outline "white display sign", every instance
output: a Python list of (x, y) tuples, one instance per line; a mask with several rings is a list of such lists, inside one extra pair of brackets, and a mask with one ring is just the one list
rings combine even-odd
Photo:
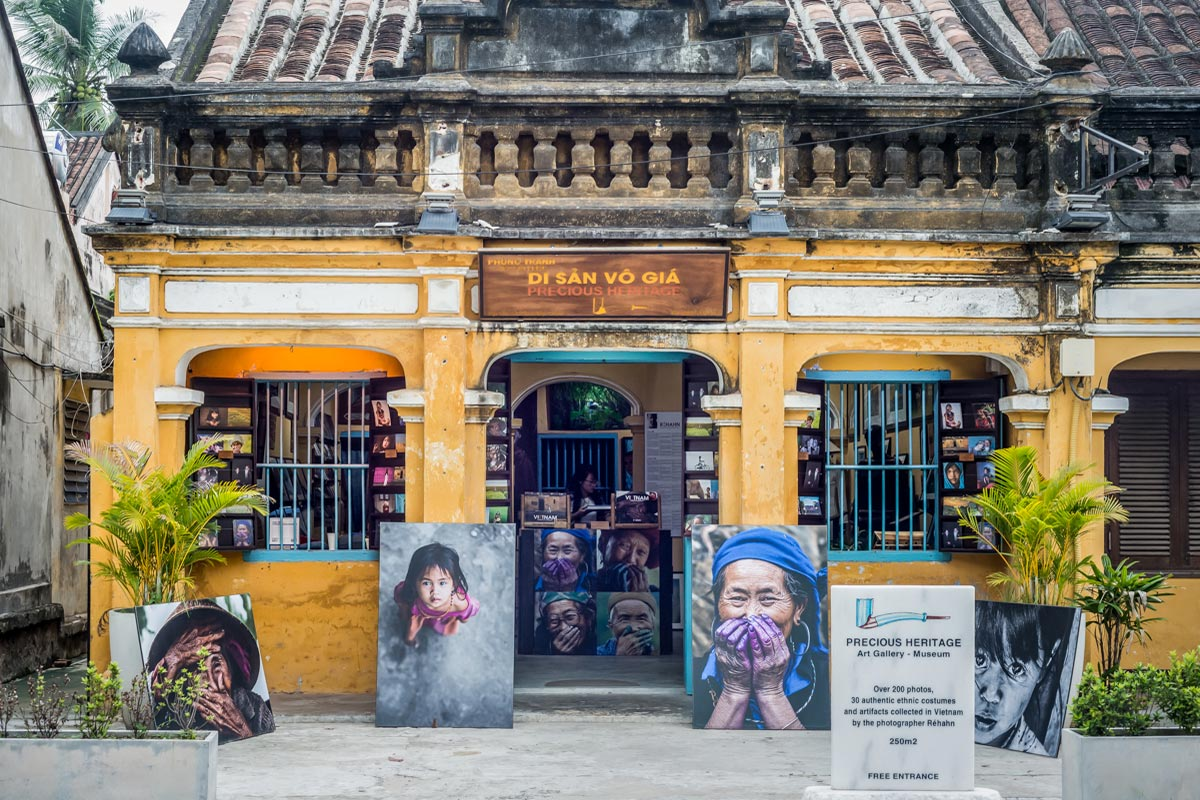
[(683, 417), (682, 412), (646, 412), (645, 417), (645, 462), (646, 490), (658, 493), (660, 500), (660, 527), (677, 537), (681, 535), (682, 509)]
[(968, 791), (974, 789), (974, 587), (953, 586), (832, 586), (831, 593), (832, 788), (838, 790)]

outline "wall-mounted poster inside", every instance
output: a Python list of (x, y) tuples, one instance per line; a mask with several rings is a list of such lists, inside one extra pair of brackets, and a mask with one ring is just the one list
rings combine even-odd
[(602, 530), (598, 532), (599, 567), (595, 577), (595, 589), (601, 592), (658, 592), (660, 583), (659, 568), (660, 530), (655, 528), (621, 528), (613, 530)]
[(570, 507), (570, 495), (566, 493), (528, 493), (522, 493), (521, 514), (521, 523), (523, 527), (536, 528), (548, 528), (563, 527), (569, 525)]
[(385, 727), (512, 727), (514, 636), (513, 616), (515, 572), (514, 565), (515, 531), (512, 525), (418, 524), (384, 522), (380, 524), (380, 575), (376, 726)]
[(221, 743), (274, 732), (275, 725), (253, 618), (250, 595), (241, 594), (174, 603), (141, 606), (134, 609), (142, 664), (119, 664), (128, 675), (135, 675), (144, 668), (149, 676), (155, 709), (155, 725), (162, 729), (180, 729), (179, 720), (163, 704), (187, 711), (174, 689), (177, 679), (199, 671), (204, 677), (204, 689), (194, 701), (197, 728), (218, 731)]
[(692, 530), (692, 629), (695, 684), (693, 726), (701, 728), (791, 730), (830, 728), (829, 663), (827, 646), (822, 640), (822, 599), (825, 594), (825, 546), (823, 526), (777, 526), (769, 527), (703, 526)]
[(975, 742), (980, 744), (1039, 755), (1057, 756), (1070, 696), (1082, 673), (1083, 663), (1082, 611), (1076, 608), (983, 601), (977, 601), (975, 607)]

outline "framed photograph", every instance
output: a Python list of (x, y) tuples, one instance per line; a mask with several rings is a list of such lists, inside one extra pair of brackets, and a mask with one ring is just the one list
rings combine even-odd
[(801, 496), (798, 498), (799, 506), (799, 512), (801, 516), (822, 516), (822, 502), (820, 497), (815, 496)]
[(490, 506), (486, 507), (487, 519), (489, 523), (508, 523), (510, 520), (510, 509), (508, 505), (502, 506)]
[(715, 435), (714, 424), (711, 419), (704, 417), (688, 417), (685, 423), (685, 437), (710, 437)]
[(988, 461), (983, 461), (975, 463), (976, 473), (976, 490), (982, 490), (990, 488), (995, 484), (995, 465)]
[(375, 512), (381, 514), (395, 514), (404, 512), (404, 494), (378, 494), (373, 496), (373, 503)]
[(614, 527), (657, 527), (660, 523), (659, 497), (657, 493), (651, 492), (618, 492), (615, 497), (614, 504)]
[(394, 468), (390, 467), (377, 467), (372, 469), (372, 481), (371, 485), (375, 487), (388, 486), (396, 482), (394, 475)]
[(253, 453), (252, 434), (227, 434), (222, 437), (220, 456), (223, 459), (229, 459), (244, 455), (249, 456)]
[(508, 444), (490, 443), (486, 445), (486, 456), (487, 472), (492, 473), (503, 472), (507, 472), (508, 468)]
[(967, 442), (967, 451), (972, 455), (977, 457), (990, 455), (995, 450), (995, 438), (992, 436), (969, 436)]
[(984, 402), (970, 405), (971, 418), (969, 421), (969, 425), (974, 428), (982, 430), (996, 430), (997, 411), (995, 402)]
[(821, 427), (821, 410), (809, 410), (802, 413), (802, 417), (800, 425), (801, 428), (816, 429)]
[(944, 489), (961, 490), (965, 488), (963, 476), (963, 465), (955, 461), (944, 463), (942, 470)]
[(490, 439), (505, 439), (508, 435), (508, 419), (505, 417), (494, 417), (487, 423), (486, 432), (486, 436)]
[(799, 452), (810, 459), (820, 458), (824, 452), (824, 443), (822, 434), (805, 433), (799, 434)]
[(709, 393), (708, 388), (711, 382), (701, 381), (689, 381), (687, 384), (687, 408), (693, 410), (701, 410), (701, 398)]
[(510, 491), (508, 482), (503, 480), (489, 480), (485, 482), (485, 500), (490, 501), (501, 501), (507, 503), (510, 495)]
[(689, 514), (685, 519), (684, 527), (685, 535), (690, 535), (695, 528), (706, 525), (717, 524), (717, 514)]
[(941, 452), (943, 456), (954, 456), (964, 454), (968, 452), (968, 437), (954, 436), (943, 436), (941, 440)]
[(194, 480), (194, 485), (197, 491), (204, 491), (213, 487), (220, 480), (220, 471), (216, 468), (204, 468), (195, 473)]
[(250, 518), (235, 518), (232, 522), (233, 537), (232, 538), (232, 547), (239, 549), (249, 549), (253, 547), (254, 543), (254, 521)]
[(977, 550), (992, 551), (997, 550), (998, 542), (998, 534), (994, 527), (989, 523), (983, 522), (980, 525), (980, 532), (975, 541)]
[(570, 495), (566, 493), (527, 493), (522, 494), (521, 503), (521, 526), (533, 528), (555, 528), (570, 526)]
[(685, 497), (689, 500), (718, 500), (718, 481), (714, 479), (688, 479), (685, 483)]
[(711, 451), (685, 451), (685, 469), (689, 472), (714, 472), (716, 468), (715, 452)]
[(961, 549), (965, 544), (962, 539), (962, 532), (960, 526), (957, 521), (944, 521), (941, 525), (939, 540), (939, 545), (941, 549)]
[(402, 465), (390, 468), (392, 469), (392, 479), (393, 483), (403, 483), (406, 478), (406, 467)]
[(805, 466), (802, 484), (802, 488), (807, 491), (813, 491), (821, 488), (824, 471), (823, 465), (819, 462), (813, 461), (809, 461)]
[(227, 409), (221, 407), (211, 406), (202, 406), (199, 411), (197, 427), (200, 429), (218, 429), (225, 426), (226, 415)]
[(942, 498), (942, 516), (957, 518), (960, 510), (969, 511), (973, 507), (968, 496), (950, 496)]
[(232, 472), (231, 476), (232, 480), (244, 486), (251, 486), (255, 485), (255, 472), (253, 459), (242, 457), (233, 460), (232, 465)]
[(964, 427), (963, 422), (961, 403), (953, 402), (943, 402), (941, 405), (941, 425), (943, 429), (948, 430), (962, 429)]
[(372, 427), (379, 428), (390, 428), (395, 426), (398, 420), (393, 410), (390, 408), (385, 400), (371, 400), (372, 416)]
[(219, 546), (219, 540), (218, 531), (215, 527), (214, 530), (202, 532), (198, 538), (198, 547), (214, 549)]
[(400, 452), (404, 452), (404, 446), (402, 442), (397, 441), (397, 437), (392, 434), (377, 434), (372, 437), (372, 442), (371, 453), (377, 456), (381, 456), (386, 459), (396, 458)]
[(248, 407), (235, 407), (226, 409), (226, 425), (231, 428), (251, 428), (251, 409)]

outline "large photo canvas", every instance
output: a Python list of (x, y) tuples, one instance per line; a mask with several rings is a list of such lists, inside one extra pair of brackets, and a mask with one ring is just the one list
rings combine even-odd
[(1083, 613), (1076, 608), (984, 601), (976, 601), (975, 743), (1038, 755), (1057, 756), (1071, 695), (1081, 676), (1083, 663)]
[(692, 530), (692, 647), (695, 682), (693, 724), (697, 728), (791, 730), (830, 728), (829, 659), (823, 632), (826, 597), (824, 528), (819, 526), (784, 526), (754, 527), (704, 525)]
[(275, 725), (249, 594), (227, 596), (135, 607), (134, 611), (141, 661), (129, 674), (134, 674), (144, 668), (148, 674), (158, 728), (179, 729), (178, 720), (162, 707), (163, 701), (171, 699), (172, 686), (180, 677), (200, 671), (203, 675), (203, 688), (194, 703), (196, 728), (218, 731), (221, 743), (274, 732)]
[(414, 524), (385, 522), (380, 525), (380, 577), (376, 725), (383, 727), (512, 727), (514, 643), (515, 527), (509, 524)]

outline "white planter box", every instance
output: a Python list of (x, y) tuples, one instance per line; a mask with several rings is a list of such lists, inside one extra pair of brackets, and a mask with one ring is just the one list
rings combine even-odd
[(1065, 729), (1060, 754), (1062, 761), (1062, 800), (1160, 800), (1195, 797), (1200, 790), (1200, 735), (1185, 736), (1174, 729), (1153, 729), (1154, 735), (1097, 737), (1082, 736), (1075, 729)]
[(58, 800), (62, 798), (86, 798), (90, 800), (128, 800), (134, 796), (142, 800), (215, 800), (218, 734), (214, 731), (198, 731), (196, 740), (179, 740), (177, 732), (151, 732), (148, 739), (135, 739), (124, 731), (114, 732), (119, 738), (98, 740), (71, 738), (71, 731), (54, 739), (25, 738), (22, 732), (15, 739), (11, 730), (9, 739), (0, 739), (0, 779), (4, 796), (26, 800)]

